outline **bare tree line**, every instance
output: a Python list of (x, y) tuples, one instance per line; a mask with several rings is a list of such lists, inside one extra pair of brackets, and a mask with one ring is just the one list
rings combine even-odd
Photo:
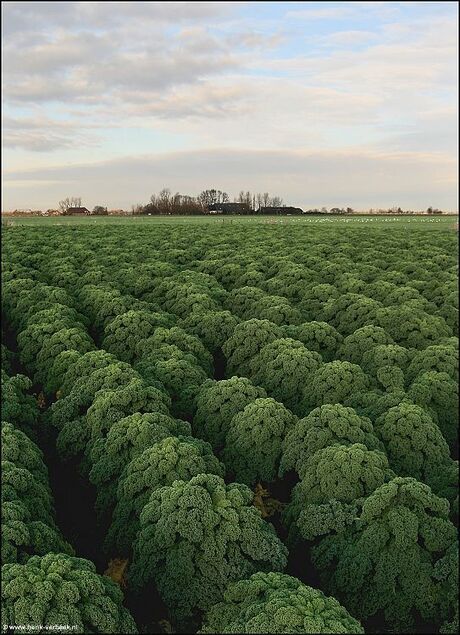
[[(215, 188), (203, 190), (198, 196), (183, 195), (178, 192), (174, 194), (167, 188), (163, 188), (158, 194), (153, 194), (147, 204), (137, 204), (132, 206), (131, 210), (134, 215), (144, 214), (161, 215), (165, 214), (184, 215), (202, 214), (207, 212), (211, 206), (231, 203), (230, 198), (227, 192)], [(233, 202), (243, 205), (247, 208), (247, 213), (255, 213), (263, 207), (284, 207), (283, 199), (278, 196), (272, 196), (267, 192), (257, 194), (241, 190), (238, 196), (233, 198)]]

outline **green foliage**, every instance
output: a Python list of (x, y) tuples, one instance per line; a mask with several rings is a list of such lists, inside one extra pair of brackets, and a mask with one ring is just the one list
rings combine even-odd
[(227, 361), (227, 376), (230, 377), (236, 374), (244, 376), (250, 376), (250, 364), (253, 357), (267, 344), (283, 336), (281, 328), (268, 320), (251, 319), (238, 324), (235, 328), (230, 338), (223, 344), (222, 349)]
[[(140, 375), (127, 363), (107, 359), (101, 362), (101, 367), (91, 371), (92, 363), (87, 369), (89, 373), (83, 372), (80, 378), (75, 380), (68, 393), (53, 403), (49, 410), (49, 418), (52, 424), (59, 429), (63, 428), (67, 423), (84, 414), (93, 402), (98, 391), (115, 390), (126, 385), (135, 380), (141, 381)], [(73, 376), (72, 368), (69, 373)]]
[(225, 445), (221, 457), (236, 481), (250, 485), (259, 480), (270, 482), (276, 479), (280, 460), (282, 440), (295, 423), (296, 417), (280, 403), (271, 398), (258, 398), (233, 416), (229, 424), (225, 439)]
[(324, 361), (329, 362), (336, 358), (338, 349), (343, 340), (342, 335), (331, 325), (326, 322), (315, 321), (306, 322), (298, 326), (287, 326), (286, 331), (287, 335), (303, 343), (307, 349), (320, 353)]
[(418, 405), (422, 406), (430, 415), (434, 421), (439, 427), (444, 437), (451, 448), (454, 448), (458, 437), (458, 383), (451, 379), (448, 373), (433, 371), (429, 371), (419, 374), (411, 385), (408, 391), (408, 398)]
[(75, 327), (73, 328), (63, 329), (52, 334), (45, 342), (36, 356), (34, 364), (36, 371), (35, 377), (36, 382), (46, 385), (50, 381), (51, 388), (55, 387), (55, 380), (51, 377), (50, 373), (53, 369), (53, 362), (60, 353), (67, 350), (75, 350), (81, 353), (87, 352), (95, 348), (94, 342), (82, 327)]
[[(60, 390), (62, 395), (66, 395), (70, 393), (75, 385), (90, 376), (94, 371), (119, 363), (119, 360), (112, 354), (104, 350), (100, 350), (91, 351), (74, 358), (74, 362), (68, 365), (68, 369), (61, 381)], [(76, 351), (67, 351), (57, 356), (56, 361), (62, 356), (67, 355), (74, 354)], [(128, 366), (121, 366), (126, 368)]]
[(114, 511), (112, 524), (106, 542), (108, 548), (115, 548), (121, 553), (128, 554), (135, 539), (139, 528), (139, 517), (152, 492), (161, 487), (171, 485), (178, 480), (187, 480), (199, 474), (214, 474), (223, 477), (225, 472), (225, 468), (214, 455), (211, 447), (208, 443), (192, 437), (180, 437), (167, 437), (147, 448), (140, 454), (134, 457), (121, 475), (117, 490), (117, 503)]
[(301, 342), (288, 338), (282, 338), (265, 345), (250, 363), (250, 375), (253, 382), (266, 390), (269, 395), (282, 402), (289, 408), (295, 412), (301, 414), (303, 410), (302, 405), (302, 398), (305, 386), (311, 380), (313, 373), (322, 365), (322, 359), (319, 353), (308, 350)]
[(335, 532), (338, 533), (342, 532), (357, 520), (360, 500), (357, 499), (351, 503), (347, 503), (341, 502), (335, 499), (330, 500), (325, 503), (315, 504), (303, 504), (301, 509), (294, 509), (295, 498), (293, 504), (286, 509), (284, 521), (289, 527), (288, 544), (294, 544), (302, 538), (308, 541), (312, 541), (321, 536)]
[(76, 628), (79, 633), (137, 633), (134, 621), (128, 611), (122, 605), (123, 596), (118, 586), (107, 577), (98, 575), (95, 566), (88, 560), (73, 557), (60, 553), (50, 553), (42, 557), (36, 556), (30, 558), (26, 564), (5, 564), (2, 568), (2, 603), (3, 621), (13, 627), (28, 625), (42, 625), (46, 629), (58, 629), (60, 625), (66, 624)]
[(258, 398), (263, 398), (267, 396), (262, 388), (254, 386), (249, 379), (238, 377), (233, 377), (223, 381), (208, 380), (202, 384), (196, 398), (196, 411), (193, 421), (192, 427), (195, 434), (209, 442), (217, 450), (224, 446), (225, 437), (232, 417)]
[(245, 485), (234, 483), (227, 485), (217, 475), (201, 474), (188, 481), (175, 481), (172, 485), (155, 490), (141, 514), (141, 528), (135, 545), (133, 561), (129, 571), (130, 582), (137, 588), (142, 587), (153, 577), (161, 596), (176, 618), (183, 619), (192, 615), (195, 610), (205, 611), (221, 600), (229, 582), (245, 578), (258, 571), (283, 570), (286, 565), (287, 550), (278, 538), (272, 526), (261, 518), (260, 512), (251, 504), (253, 494)]
[(213, 367), (212, 356), (199, 339), (179, 327), (175, 327), (167, 329), (162, 327), (156, 329), (154, 334), (145, 340), (139, 340), (136, 351), (139, 360), (148, 355), (164, 344), (173, 345), (185, 353), (189, 353), (193, 355), (208, 376), (212, 374)]
[[(151, 386), (146, 385), (141, 379), (134, 378), (124, 385), (112, 390), (99, 390), (93, 402), (87, 411), (86, 416), (79, 417), (65, 424), (60, 431), (57, 440), (57, 448), (62, 457), (76, 456), (86, 449), (87, 460), (90, 455), (91, 449), (96, 440), (105, 436), (115, 422), (133, 413), (158, 412), (164, 414), (169, 414), (170, 398), (165, 392)], [(87, 465), (85, 469), (90, 469)]]
[(458, 347), (446, 345), (434, 345), (428, 347), (423, 350), (418, 352), (413, 358), (409, 366), (407, 373), (407, 378), (409, 382), (414, 381), (418, 375), (429, 371), (433, 371), (447, 373), (452, 379), (458, 383)]
[(132, 362), (136, 355), (136, 351), (137, 345), (140, 339), (146, 339), (153, 334), (158, 327), (163, 327), (167, 328), (172, 326), (174, 322), (174, 317), (167, 313), (155, 313), (137, 310), (132, 310), (116, 316), (113, 320), (108, 323), (104, 330), (104, 338), (102, 342), (102, 346), (115, 355), (122, 361), (128, 362)]
[[(14, 221), (14, 229), (2, 235), (2, 308), (8, 335), (16, 335), (13, 369), (21, 362), (32, 379), (2, 375), (3, 444), (6, 484), (2, 506), (3, 524), (2, 560), (24, 563), (37, 554), (72, 552), (57, 529), (43, 456), (19, 430), (49, 451), (57, 434), (57, 453), (75, 469), (95, 487), (97, 520), (107, 532), (121, 482), (130, 484), (118, 534), (139, 524), (144, 509), (145, 515), (132, 572), (153, 605), (158, 589), (172, 611), (170, 631), (198, 627), (199, 612), (224, 599), (228, 584), (280, 563), (282, 547), (263, 519), (286, 498), (297, 476), (280, 534), (295, 546), (288, 572), (302, 571), (301, 581), (340, 578), (336, 597), (351, 611), (362, 611), (366, 631), (457, 631), (455, 557), (452, 547), (433, 548), (458, 520), (458, 386), (458, 286), (457, 237), (448, 218), (374, 219), (295, 218), (201, 219), (194, 232), (184, 219), (112, 219), (93, 219), (39, 220)], [(232, 616), (216, 613), (222, 631), (350, 631), (327, 606), (319, 618), (315, 608), (329, 601), (323, 597), (307, 610), (294, 589), (279, 596), (276, 576), (272, 580), (272, 600), (246, 598), (253, 586), (248, 580)], [(398, 494), (387, 510), (368, 520), (363, 512), (393, 475), (385, 461), (399, 477), (422, 479), (404, 503)], [(256, 487), (254, 496), (240, 484), (224, 485), (212, 466), (219, 465), (206, 442), (227, 462), (227, 481), (234, 477)], [(439, 498), (443, 513), (421, 505), (415, 491), (428, 485)], [(193, 487), (193, 495), (181, 495), (191, 479), (219, 479), (219, 487)], [(142, 630), (160, 630), (152, 623), (139, 625)], [(165, 489), (169, 492), (149, 503), (147, 499)], [(191, 428), (203, 441), (190, 440)], [(81, 632), (106, 631), (89, 626)]]
[(343, 342), (338, 351), (339, 357), (355, 364), (362, 365), (363, 355), (379, 345), (384, 345), (393, 344), (392, 338), (380, 327), (369, 325), (358, 329), (346, 337)]
[[(47, 373), (47, 379), (45, 384), (43, 387), (46, 394), (56, 394), (59, 390), (61, 396), (62, 394), (61, 384), (63, 383), (63, 378), (81, 358), (82, 356), (77, 350), (65, 349), (54, 358)], [(97, 351), (90, 351), (94, 353)]]
[(403, 304), (402, 306), (396, 306), (386, 307), (378, 310), (375, 319), (374, 323), (380, 325), (394, 340), (398, 344), (407, 348), (414, 348), (420, 350), (435, 344), (438, 339), (452, 335), (452, 331), (443, 318), (429, 314), (421, 309), (414, 309), (407, 305)]
[(19, 468), (23, 468), (29, 471), (36, 480), (46, 485), (48, 481), (48, 473), (47, 468), (43, 460), (43, 453), (33, 441), (24, 433), (8, 422), (2, 421), (1, 428), (1, 457), (2, 461), (7, 461)]
[(2, 534), (1, 557), (3, 564), (12, 563), (24, 563), (33, 555), (44, 555), (50, 552), (58, 552), (73, 555), (73, 549), (63, 538), (54, 523), (49, 523), (36, 519), (37, 515), (32, 512), (20, 498), (11, 501), (6, 500), (2, 502), (1, 516), (2, 520)]
[(12, 352), (2, 343), (1, 344), (1, 369), (8, 374), (11, 374), (11, 372)]
[(150, 355), (137, 364), (135, 368), (147, 383), (160, 382), (171, 398), (171, 411), (174, 416), (186, 418), (192, 416), (195, 408), (195, 396), (200, 386), (207, 378), (205, 371), (195, 362), (175, 356), (171, 356), (167, 359), (163, 359)]
[(359, 518), (354, 525), (335, 535), (326, 536), (312, 551), (313, 561), (327, 590), (347, 606), (353, 615), (361, 619), (366, 619), (379, 613), (385, 618), (385, 628), (403, 632), (414, 627), (414, 618), (437, 622), (447, 617), (443, 587), (436, 579), (436, 562), (442, 558), (455, 540), (457, 530), (448, 519), (449, 505), (446, 500), (436, 497), (428, 486), (412, 478), (398, 477), (380, 487), (364, 500)]
[(335, 286), (323, 283), (307, 288), (303, 294), (299, 307), (307, 320), (322, 320), (324, 315), (324, 309), (328, 300), (335, 299), (339, 296), (339, 293)]
[(235, 328), (240, 320), (229, 311), (195, 311), (185, 317), (181, 324), (183, 329), (199, 338), (208, 349), (209, 351), (213, 352), (222, 346), (225, 341), (230, 338)]
[(9, 422), (22, 430), (35, 441), (37, 435), (38, 407), (35, 398), (26, 392), (31, 388), (32, 384), (31, 380), (23, 375), (17, 375), (10, 377), (2, 369), (1, 378), (1, 407), (2, 419)]
[(379, 381), (386, 390), (404, 389), (405, 385), (405, 373), (411, 358), (411, 352), (405, 348), (395, 344), (379, 344), (363, 352), (360, 363), (363, 370)]
[(376, 317), (381, 306), (380, 302), (358, 293), (344, 293), (335, 299), (331, 299), (325, 304), (323, 312), (324, 320), (336, 328), (341, 334), (345, 336), (349, 335), (361, 327), (373, 324), (377, 324)]
[[(389, 469), (388, 460), (384, 453), (378, 450), (370, 450), (362, 444), (355, 444), (346, 446), (334, 444), (319, 450), (306, 460), (299, 475), (301, 480), (293, 489), (291, 495), (291, 502), (283, 514), (284, 521), (288, 526), (297, 521), (301, 532), (306, 537), (311, 538), (319, 533), (325, 533), (325, 529), (323, 513), (325, 508), (321, 507), (319, 511), (314, 508), (334, 501), (347, 504), (353, 504), (356, 500), (367, 496), (384, 483), (396, 475)], [(317, 531), (313, 531), (312, 516), (319, 520)], [(303, 522), (308, 525), (308, 537)], [(334, 528), (337, 522), (334, 518)]]
[(458, 632), (458, 613), (459, 577), (459, 553), (458, 544), (453, 543), (446, 551), (445, 555), (441, 559), (437, 561), (434, 567), (434, 577), (441, 583), (441, 591), (442, 613), (444, 617), (448, 616), (440, 630), (440, 633), (446, 633), (450, 632), (454, 633)]
[(37, 381), (44, 381), (48, 380), (47, 373), (51, 367), (54, 360), (61, 352), (72, 349), (84, 353), (94, 349), (94, 343), (84, 329), (77, 323), (69, 324), (63, 320), (52, 322), (41, 322), (28, 327), (18, 335), (18, 345), (21, 351), (20, 358), (23, 364), (32, 371), (37, 372)]
[(313, 374), (310, 382), (306, 384), (303, 393), (304, 397), (302, 407), (305, 413), (310, 409), (325, 404), (331, 404), (340, 403), (344, 401), (353, 394), (367, 391), (370, 385), (369, 377), (364, 372), (360, 366), (346, 361), (334, 360), (336, 361), (326, 363), (319, 367)]
[(247, 579), (230, 584), (224, 594), (223, 601), (215, 605), (206, 613), (203, 627), (197, 632), (210, 634), (237, 633), (245, 634), (256, 633), (276, 634), (281, 633), (333, 634), (338, 633), (364, 633), (364, 629), (335, 598), (325, 596), (320, 590), (307, 586), (297, 579), (288, 575), (274, 572), (267, 573), (257, 572)]
[(53, 502), (50, 489), (48, 483), (38, 479), (27, 469), (17, 466), (10, 461), (3, 460), (1, 465), (2, 475), (2, 502), (14, 502), (18, 501), (24, 504), (25, 508), (38, 519), (49, 525), (54, 525), (54, 513)]
[(383, 446), (375, 434), (371, 421), (365, 417), (361, 417), (351, 408), (336, 404), (326, 404), (315, 409), (306, 417), (296, 422), (294, 426), (286, 435), (282, 445), (282, 455), (280, 465), (280, 476), (291, 470), (295, 470), (298, 474), (302, 474), (305, 465), (310, 457), (319, 450), (337, 443), (343, 445), (362, 444), (370, 450), (383, 450)]
[(90, 457), (92, 466), (89, 475), (89, 479), (97, 488), (98, 492), (95, 505), (96, 512), (101, 516), (113, 508), (116, 502), (116, 492), (120, 476), (131, 460), (156, 443), (167, 437), (181, 435), (190, 437), (191, 431), (190, 424), (161, 413), (155, 413), (136, 413), (115, 422), (109, 430), (107, 436), (96, 440), (91, 449)]
[(431, 474), (450, 462), (448, 446), (439, 428), (423, 408), (413, 404), (403, 402), (391, 408), (377, 419), (375, 423), (375, 431), (384, 444), (391, 466), (398, 475), (405, 476), (411, 476), (428, 483)]

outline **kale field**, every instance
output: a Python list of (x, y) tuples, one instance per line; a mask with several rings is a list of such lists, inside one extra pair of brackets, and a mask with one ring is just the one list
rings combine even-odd
[(2, 242), (2, 632), (75, 633), (458, 633), (458, 234), (453, 229), (458, 218), (243, 218), (131, 219), (89, 218), (5, 220)]

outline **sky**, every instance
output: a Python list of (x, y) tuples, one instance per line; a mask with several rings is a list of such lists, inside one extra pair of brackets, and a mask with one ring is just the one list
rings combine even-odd
[(425, 209), (430, 206), (457, 212), (458, 3), (448, 2), (33, 2), (2, 2), (2, 147), (3, 151), (2, 210), (56, 208), (60, 199), (77, 195), (88, 209), (97, 205), (128, 209), (162, 189), (193, 195), (212, 187), (228, 192), (232, 200), (241, 189), (281, 196), (286, 204), (307, 207), (351, 206), (356, 209), (400, 206), (406, 209)]

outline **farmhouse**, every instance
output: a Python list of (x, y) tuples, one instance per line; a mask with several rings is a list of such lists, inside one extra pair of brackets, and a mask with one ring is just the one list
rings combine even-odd
[(66, 215), (89, 215), (90, 211), (85, 207), (69, 207), (66, 212)]
[(226, 203), (219, 203), (211, 204), (207, 206), (207, 212), (210, 213), (214, 212), (226, 214), (249, 214), (250, 210), (249, 206), (245, 203)]
[(286, 215), (289, 214), (293, 215), (298, 214), (302, 214), (303, 212), (302, 208), (294, 207), (284, 206), (282, 207), (259, 207), (258, 213), (263, 215), (280, 214)]

